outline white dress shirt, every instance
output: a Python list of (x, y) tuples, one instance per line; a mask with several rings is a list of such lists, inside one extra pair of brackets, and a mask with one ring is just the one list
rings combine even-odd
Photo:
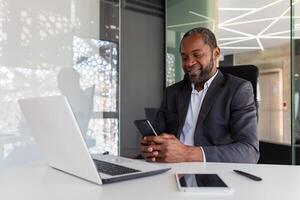
[[(194, 133), (196, 128), (198, 117), (202, 104), (204, 98), (211, 83), (217, 75), (218, 71), (207, 81), (206, 81), (202, 90), (198, 92), (195, 88), (195, 86), (192, 82), (192, 91), (189, 105), (188, 110), (185, 121), (182, 131), (180, 135), (180, 140), (183, 144), (191, 146), (194, 146)], [(205, 153), (202, 147), (200, 147), (203, 153), (203, 161), (206, 162)]]

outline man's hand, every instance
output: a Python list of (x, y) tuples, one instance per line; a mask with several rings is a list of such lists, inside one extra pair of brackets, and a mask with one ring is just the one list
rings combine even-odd
[(145, 160), (150, 162), (154, 162), (156, 161), (156, 157), (158, 154), (158, 152), (157, 151), (153, 151), (153, 148), (149, 145), (153, 144), (152, 145), (156, 143), (152, 142), (148, 142), (147, 139), (149, 137), (155, 137), (153, 136), (146, 136), (148, 137), (144, 137), (140, 142), (140, 152)]
[(188, 146), (183, 144), (173, 135), (164, 133), (158, 136), (152, 136), (144, 137), (140, 144), (140, 150), (142, 155), (147, 161), (158, 162), (184, 162), (199, 161), (203, 161), (202, 152), (200, 147), (196, 147)]

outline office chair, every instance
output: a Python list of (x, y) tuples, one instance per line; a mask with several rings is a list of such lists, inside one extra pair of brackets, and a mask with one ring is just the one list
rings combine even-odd
[[(258, 116), (258, 90), (257, 86), (258, 84), (259, 70), (256, 66), (252, 65), (242, 65), (238, 66), (222, 67), (217, 68), (223, 73), (228, 73), (235, 76), (239, 77), (251, 82), (253, 88), (254, 96), (254, 101), (256, 106), (257, 114)], [(158, 111), (158, 108), (145, 108), (145, 114), (147, 119), (152, 123), (155, 121), (155, 118)], [(189, 78), (185, 75), (184, 79)]]
[(153, 124), (155, 120), (156, 116), (157, 113), (159, 109), (157, 108), (147, 107), (145, 108), (144, 109), (146, 118)]
[(259, 93), (257, 86), (258, 84), (259, 70), (256, 66), (252, 65), (241, 65), (239, 66), (221, 67), (217, 68), (223, 73), (228, 73), (235, 76), (239, 77), (251, 82), (253, 88), (254, 96), (254, 101), (256, 106), (257, 112), (258, 110), (258, 91)]

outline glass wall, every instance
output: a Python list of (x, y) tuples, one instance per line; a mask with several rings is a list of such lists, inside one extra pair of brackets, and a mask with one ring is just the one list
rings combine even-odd
[[(194, 1), (188, 0), (181, 1), (171, 0), (166, 0), (166, 85), (169, 85), (182, 79), (183, 75), (181, 68), (179, 52), (179, 42), (184, 32), (194, 27), (200, 26), (210, 28), (216, 35), (221, 51), (220, 66), (245, 65), (256, 65), (259, 69), (259, 88), (257, 96), (259, 116), (259, 123), (258, 132), (260, 141), (273, 144), (277, 144), (285, 146), (289, 148), (294, 146), (299, 137), (298, 130), (299, 97), (298, 86), (299, 41), (300, 37), (299, 23), (300, 17), (300, 4), (298, 0), (267, 0), (263, 1), (259, 0), (250, 1), (228, 0), (215, 1), (203, 0)], [(295, 120), (295, 124), (294, 137), (292, 137), (292, 126)], [(293, 63), (291, 56), (294, 56)], [(292, 110), (294, 114), (292, 117)], [(293, 91), (294, 86), (295, 94)]]
[(201, 0), (188, 0), (183, 1), (171, 0), (167, 0), (166, 3), (166, 67), (166, 86), (170, 85), (181, 80), (184, 74), (183, 73), (180, 62), (181, 59), (178, 46), (183, 35), (187, 30), (200, 26), (210, 28), (211, 30), (215, 30), (216, 26), (217, 13), (215, 9), (217, 1)]
[(118, 132), (118, 113), (119, 41), (119, 1), (108, 0), (104, 1), (94, 0), (85, 1), (79, 0), (30, 0), (26, 1), (4, 0), (0, 2), (0, 105), (0, 167), (6, 167), (42, 158), (31, 132), (22, 115), (17, 102), (21, 98), (57, 95), (62, 94), (67, 97), (91, 153), (100, 153), (104, 151), (108, 151), (113, 154), (117, 154), (119, 137)]
[(298, 3), (298, 0), (292, 0), (292, 6), (293, 4), (291, 11), (292, 11), (291, 26), (292, 31), (291, 33), (292, 49), (291, 47), (292, 55), (291, 53), (292, 61), (292, 77), (293, 75), (292, 84), (292, 96), (294, 108), (293, 107), (292, 119), (294, 119), (292, 128), (293, 126), (293, 130), (292, 145), (293, 143), (292, 155), (293, 163), (300, 164), (300, 124), (300, 88), (299, 76), (300, 70), (300, 3)]

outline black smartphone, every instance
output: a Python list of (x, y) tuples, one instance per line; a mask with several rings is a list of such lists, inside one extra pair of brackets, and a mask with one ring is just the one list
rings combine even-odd
[(158, 136), (157, 132), (155, 130), (151, 124), (149, 120), (145, 119), (141, 119), (143, 120), (135, 120), (134, 123), (139, 131), (143, 136)]

